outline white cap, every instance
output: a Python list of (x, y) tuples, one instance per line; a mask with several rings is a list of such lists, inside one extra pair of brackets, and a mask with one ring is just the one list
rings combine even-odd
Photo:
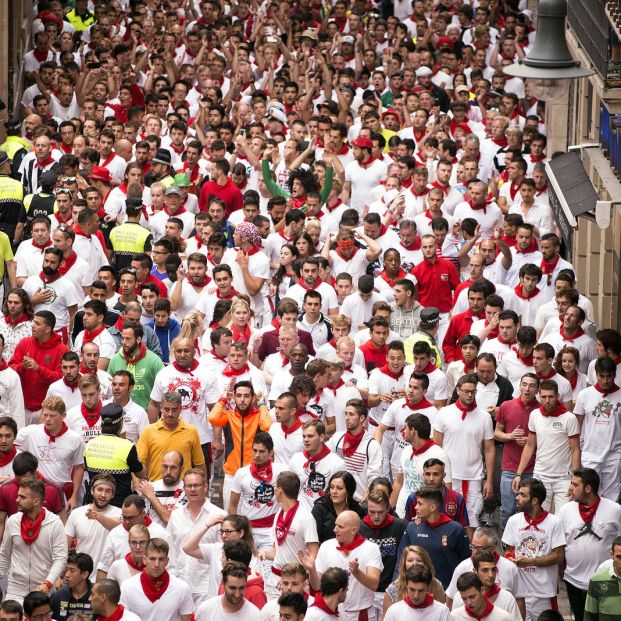
[(347, 43), (352, 45), (355, 43), (355, 39), (353, 36), (349, 35), (346, 35), (342, 37), (341, 42), (343, 43)]
[(428, 67), (426, 66), (422, 66), (417, 69), (415, 73), (417, 78), (418, 77), (422, 77), (429, 76), (433, 75), (433, 74), (432, 70)]

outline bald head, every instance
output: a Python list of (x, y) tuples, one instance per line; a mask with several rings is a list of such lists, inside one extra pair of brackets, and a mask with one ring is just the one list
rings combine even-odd
[(126, 161), (129, 162), (132, 158), (132, 144), (129, 140), (125, 139), (118, 139), (115, 144), (115, 152)]
[(353, 511), (348, 510), (340, 513), (336, 519), (334, 531), (337, 541), (341, 544), (348, 544), (352, 542), (358, 533), (361, 521), (357, 513)]

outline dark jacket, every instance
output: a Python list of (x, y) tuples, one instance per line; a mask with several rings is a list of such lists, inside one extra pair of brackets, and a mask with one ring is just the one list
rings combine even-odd
[[(495, 407), (499, 407), (503, 402), (513, 399), (513, 386), (509, 380), (504, 377), (497, 374), (496, 377), (495, 382), (499, 387), (499, 393), (497, 402)], [(457, 399), (457, 390), (455, 389), (451, 396), (450, 403), (454, 403)]]
[[(316, 521), (317, 525), (317, 530), (320, 544), (327, 540), (335, 538), (334, 529), (337, 515), (331, 500), (328, 496), (324, 496), (316, 500), (312, 510), (312, 514)], [(356, 501), (352, 500), (350, 510), (354, 511), (359, 515), (362, 520), (366, 514), (366, 510)]]

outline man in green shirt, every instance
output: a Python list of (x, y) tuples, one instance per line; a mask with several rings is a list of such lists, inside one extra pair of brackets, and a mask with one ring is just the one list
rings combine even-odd
[(595, 573), (590, 579), (584, 614), (584, 621), (618, 621), (621, 617), (621, 536), (617, 536), (613, 541), (611, 550), (612, 566), (606, 566)]
[(160, 358), (155, 354), (146, 348), (142, 341), (144, 334), (143, 327), (139, 323), (127, 322), (123, 325), (121, 344), (121, 348), (109, 361), (108, 372), (112, 377), (116, 371), (127, 370), (134, 376), (135, 386), (132, 392), (132, 399), (146, 410), (156, 375), (164, 366)]

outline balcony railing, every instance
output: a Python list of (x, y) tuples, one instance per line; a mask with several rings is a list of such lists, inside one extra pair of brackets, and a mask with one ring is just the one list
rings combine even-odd
[(606, 83), (612, 78), (618, 79), (618, 75), (611, 76), (609, 71), (611, 31), (613, 25), (609, 17), (614, 9), (618, 11), (619, 0), (608, 1), (604, 0), (568, 0), (568, 23), (580, 44), (593, 63), (593, 68)]

